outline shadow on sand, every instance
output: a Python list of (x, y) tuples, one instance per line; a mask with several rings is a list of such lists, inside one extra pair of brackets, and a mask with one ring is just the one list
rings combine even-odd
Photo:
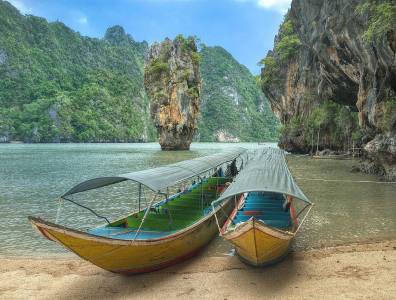
[(208, 257), (203, 253), (181, 264), (155, 272), (129, 276), (124, 276), (97, 269), (91, 274), (79, 275), (78, 271), (65, 281), (64, 289), (56, 291), (53, 298), (71, 298), (75, 299), (90, 298), (161, 298), (161, 295), (170, 295), (171, 297), (202, 296), (210, 297), (211, 293), (222, 291), (221, 297), (227, 298), (235, 295), (233, 290), (237, 290), (239, 295), (246, 295), (246, 297), (257, 297), (267, 295), (276, 294), (285, 288), (290, 286), (298, 274), (296, 266), (297, 259), (292, 251), (283, 261), (271, 266), (260, 268), (249, 266), (243, 263), (236, 257)]

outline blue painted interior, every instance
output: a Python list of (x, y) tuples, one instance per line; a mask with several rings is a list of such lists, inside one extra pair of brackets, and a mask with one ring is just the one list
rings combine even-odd
[[(238, 223), (248, 221), (252, 217), (261, 220), (269, 226), (277, 228), (286, 228), (290, 227), (291, 223), (291, 219), (289, 211), (285, 211), (283, 208), (284, 199), (282, 194), (269, 192), (249, 192), (246, 198), (243, 206), (237, 213), (234, 219), (234, 223)], [(261, 212), (257, 215), (246, 215), (245, 212), (247, 211), (257, 211)]]
[[(134, 229), (123, 227), (99, 227), (88, 230), (89, 233), (99, 236), (110, 238), (126, 240), (133, 240), (136, 233), (136, 229)], [(140, 239), (150, 239), (159, 238), (170, 235), (176, 231), (147, 231), (141, 230), (137, 238)]]

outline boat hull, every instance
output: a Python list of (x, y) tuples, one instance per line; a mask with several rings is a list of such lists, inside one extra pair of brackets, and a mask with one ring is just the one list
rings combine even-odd
[[(82, 258), (94, 264), (99, 267), (109, 271), (124, 274), (132, 274), (149, 272), (164, 268), (189, 258), (193, 256), (209, 243), (218, 233), (218, 229), (214, 214), (212, 213), (194, 224), (180, 231), (162, 238), (147, 240), (123, 240), (97, 236), (84, 232), (68, 228), (33, 217), (29, 217), (32, 224), (37, 230), (47, 238), (56, 242), (75, 253)], [(223, 210), (227, 215), (233, 210), (233, 201), (227, 200), (223, 205)], [(217, 209), (217, 215), (220, 226), (227, 220), (226, 215)]]
[(254, 266), (266, 266), (278, 262), (288, 254), (291, 242), (294, 236), (292, 233), (268, 227), (262, 222), (252, 217), (250, 220), (239, 225), (235, 229), (228, 231), (223, 234), (223, 237), (234, 245), (237, 255), (245, 262)]

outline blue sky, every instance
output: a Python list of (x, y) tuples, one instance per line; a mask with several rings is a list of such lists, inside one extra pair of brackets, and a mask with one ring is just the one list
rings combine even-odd
[(260, 70), (256, 63), (273, 47), (273, 40), (285, 13), (290, 5), (291, 0), (8, 0), (23, 13), (36, 15), (44, 17), (50, 21), (58, 20), (84, 35), (95, 37), (102, 37), (107, 28), (116, 24), (120, 25), (138, 41), (146, 40), (150, 43), (162, 40), (166, 37), (172, 38), (181, 33), (185, 35), (196, 35), (208, 46), (220, 45), (228, 51), (241, 63), (247, 66), (254, 74), (258, 74)]

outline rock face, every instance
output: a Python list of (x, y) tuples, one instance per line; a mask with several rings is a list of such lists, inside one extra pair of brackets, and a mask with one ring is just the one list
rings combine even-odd
[[(396, 178), (395, 172), (396, 106), (396, 26), (393, 18), (393, 29), (387, 29), (384, 35), (368, 41), (363, 38), (370, 26), (371, 12), (356, 13), (363, 1), (351, 0), (336, 0), (332, 1), (316, 0), (293, 0), (287, 19), (293, 26), (293, 33), (300, 42), (294, 44), (295, 51), (285, 59), (280, 58), (284, 44), (280, 45), (280, 36), (276, 38), (274, 51), (267, 54), (266, 67), (262, 70), (263, 90), (270, 101), (273, 110), (284, 126), (299, 117), (302, 123), (308, 118), (315, 108), (330, 100), (342, 105), (352, 112), (356, 110), (362, 134), (360, 141), (365, 151), (366, 158), (378, 173), (382, 173), (390, 179)], [(290, 151), (301, 152), (308, 152), (310, 148), (307, 130), (297, 130), (293, 133), (287, 129), (282, 135), (280, 146)], [(372, 5), (387, 4), (391, 15), (395, 15), (396, 10), (394, 1), (371, 1)], [(325, 139), (321, 139), (319, 148), (324, 148)], [(276, 67), (267, 64), (274, 61)]]
[(218, 130), (215, 134), (215, 139), (217, 142), (228, 143), (239, 143), (240, 141), (240, 139), (227, 132), (223, 130)]
[(151, 100), (151, 115), (154, 120), (162, 150), (188, 150), (192, 141), (195, 132), (197, 128), (197, 119), (199, 111), (201, 82), (199, 68), (199, 63), (200, 59), (194, 39), (190, 38), (186, 39), (181, 36), (177, 36), (174, 41), (167, 39), (160, 44), (154, 42), (149, 51), (146, 63), (144, 81), (146, 90)]
[(279, 124), (276, 118), (272, 112), (268, 101), (264, 96), (255, 78), (246, 67), (242, 65), (229, 53), (223, 48), (218, 46), (212, 47), (202, 46), (200, 53), (202, 60), (200, 67), (202, 82), (200, 113), (197, 138), (201, 141), (208, 141), (212, 142), (217, 141), (225, 142), (246, 141), (254, 142), (269, 141), (276, 141), (278, 138), (277, 128)]

